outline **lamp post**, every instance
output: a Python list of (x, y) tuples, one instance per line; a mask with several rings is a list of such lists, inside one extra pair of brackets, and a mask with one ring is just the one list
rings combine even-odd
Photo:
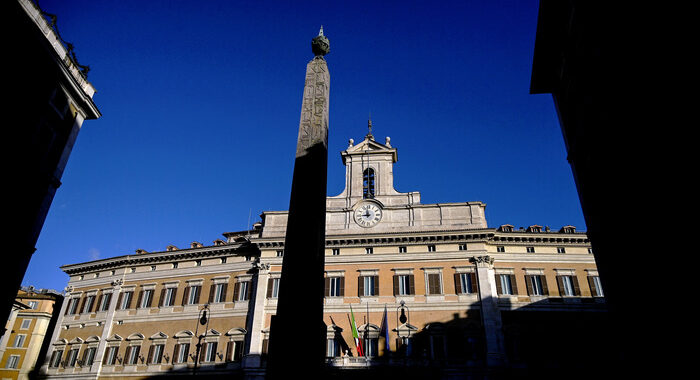
[[(198, 342), (196, 345), (196, 351), (193, 370), (193, 375), (195, 375), (199, 361), (200, 356), (200, 352), (202, 344), (201, 343), (202, 339), (206, 338), (206, 335), (208, 331), (209, 319), (207, 316), (207, 311), (209, 307), (209, 304), (205, 304), (202, 309), (199, 313), (198, 318), (198, 322), (195, 330), (195, 334), (198, 338)], [(204, 334), (200, 335), (198, 333), (198, 329), (200, 325), (206, 325), (205, 329)]]
[[(410, 319), (410, 312), (409, 308), (405, 305), (405, 301), (401, 299), (400, 306), (396, 309), (397, 321), (397, 329), (396, 329), (399, 340), (401, 342), (402, 346), (407, 348), (408, 344), (408, 339), (410, 336), (410, 330), (407, 329), (407, 334), (404, 338), (401, 333), (400, 325), (406, 324)], [(404, 349), (404, 357), (406, 353), (406, 349)]]

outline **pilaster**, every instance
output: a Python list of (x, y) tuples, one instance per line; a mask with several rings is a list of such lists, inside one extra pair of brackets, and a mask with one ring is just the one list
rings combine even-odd
[(481, 307), (481, 314), (485, 340), (487, 366), (492, 367), (498, 367), (504, 365), (505, 351), (503, 341), (503, 337), (501, 313), (498, 307), (498, 296), (496, 291), (495, 274), (493, 267), (494, 258), (488, 256), (475, 256), (469, 260), (476, 265), (476, 272), (478, 284), (478, 290)]

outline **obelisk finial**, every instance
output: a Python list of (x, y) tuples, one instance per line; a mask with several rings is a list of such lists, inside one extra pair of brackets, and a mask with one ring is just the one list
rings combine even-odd
[(322, 57), (329, 53), (330, 47), (329, 41), (327, 37), (323, 33), (323, 28), (322, 24), (318, 35), (312, 39), (312, 51), (315, 57)]

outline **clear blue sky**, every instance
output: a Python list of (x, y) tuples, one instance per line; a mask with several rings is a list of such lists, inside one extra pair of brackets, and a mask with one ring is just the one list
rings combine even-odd
[(137, 248), (161, 252), (169, 244), (187, 248), (193, 240), (209, 245), (224, 232), (243, 230), (265, 210), (287, 210), (306, 64), (312, 58), (310, 42), (322, 24), (332, 46), (327, 59), (331, 74), (328, 193), (336, 196), (344, 186), (344, 170), (339, 154), (349, 139), (362, 140), (370, 111), (378, 142), (389, 136), (400, 157), (394, 169), (396, 190), (421, 192), (423, 203), (485, 201), (488, 226), (510, 223), (517, 227), (538, 224), (557, 228), (567, 224), (586, 230), (551, 95), (529, 95), (538, 1), (156, 1), (39, 0), (42, 9), (58, 16), (58, 29), (63, 38), (74, 45), (79, 63), (90, 66), (89, 81), (98, 89), (94, 99), (104, 116), (84, 123), (45, 224), (23, 284), (62, 290), (68, 279), (58, 266), (133, 253)]

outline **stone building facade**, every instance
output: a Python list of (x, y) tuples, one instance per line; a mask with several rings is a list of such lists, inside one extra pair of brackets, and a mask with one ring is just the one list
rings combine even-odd
[[(436, 368), (458, 374), (491, 369), (556, 368), (572, 365), (599, 345), (605, 314), (603, 293), (587, 235), (570, 225), (555, 229), (534, 225), (522, 229), (512, 226), (488, 227), (485, 216), (485, 204), (478, 202), (421, 204), (419, 192), (398, 193), (393, 187), (393, 166), (399, 158), (388, 137), (382, 145), (369, 133), (357, 145), (352, 139), (341, 155), (346, 168), (346, 186), (341, 194), (327, 198), (324, 319), (327, 329), (327, 368)], [(287, 211), (266, 211), (250, 231), (231, 232), (207, 246), (194, 241), (187, 249), (170, 246), (159, 252), (144, 252), (61, 267), (70, 276), (58, 324), (52, 335), (42, 372), (51, 378), (141, 378), (192, 373), (252, 377), (263, 376), (271, 316), (275, 314), (284, 247)], [(298, 326), (299, 341), (289, 343), (290, 355), (303, 355), (305, 326)], [(365, 355), (358, 355), (352, 324), (353, 319)]]
[(59, 292), (47, 289), (36, 289), (32, 287), (22, 287), (17, 294), (15, 304), (5, 325), (5, 329), (0, 339), (0, 379), (28, 379), (35, 371), (35, 366), (37, 362), (41, 364), (48, 348), (49, 342), (46, 336), (51, 334), (54, 329), (63, 297)]

